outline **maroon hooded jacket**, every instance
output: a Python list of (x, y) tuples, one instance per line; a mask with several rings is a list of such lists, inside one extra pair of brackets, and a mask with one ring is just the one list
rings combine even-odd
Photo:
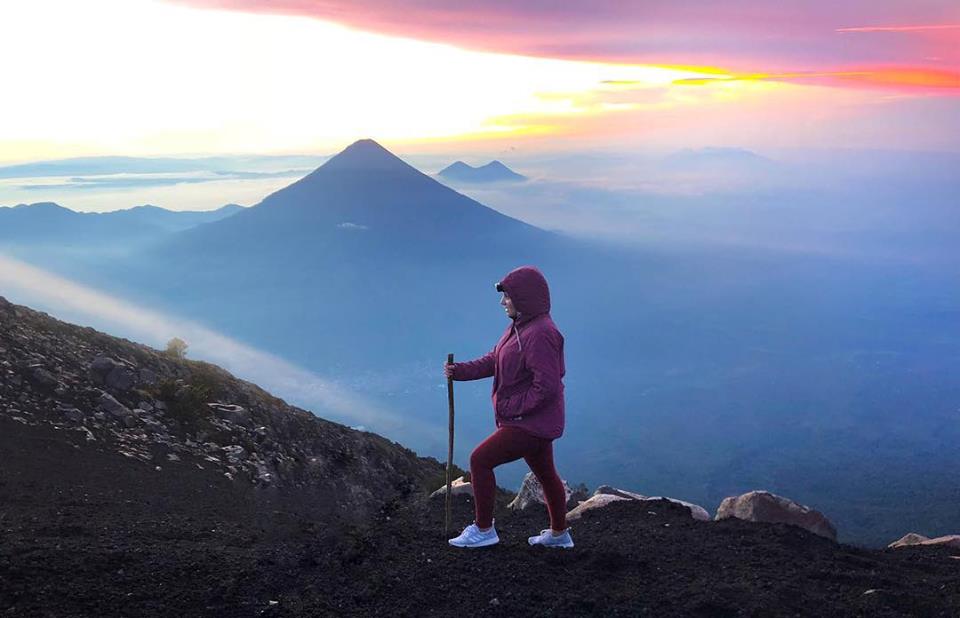
[(517, 426), (540, 438), (555, 439), (563, 434), (565, 418), (563, 377), (565, 373), (564, 352), (564, 338), (550, 316), (550, 297), (547, 281), (536, 267), (524, 266), (510, 272), (499, 284), (513, 303), (517, 314), (492, 351), (475, 360), (453, 364), (453, 379), (460, 381), (475, 380), (493, 376), (492, 397), (497, 427), (508, 425)]

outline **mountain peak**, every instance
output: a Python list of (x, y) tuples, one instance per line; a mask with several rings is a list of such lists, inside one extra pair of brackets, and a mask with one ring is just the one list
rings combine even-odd
[(410, 169), (410, 167), (398, 157), (372, 139), (362, 139), (353, 143), (332, 158), (321, 167), (325, 169), (346, 170), (350, 169), (359, 170), (371, 170)]
[(504, 181), (513, 182), (526, 180), (526, 177), (514, 172), (498, 160), (494, 160), (482, 166), (475, 167), (458, 160), (437, 173), (439, 177), (449, 180), (469, 183), (500, 182)]
[(16, 209), (20, 209), (24, 210), (29, 209), (34, 212), (67, 212), (74, 213), (69, 209), (64, 207), (54, 202), (39, 202), (30, 204), (22, 203), (17, 205), (12, 208)]

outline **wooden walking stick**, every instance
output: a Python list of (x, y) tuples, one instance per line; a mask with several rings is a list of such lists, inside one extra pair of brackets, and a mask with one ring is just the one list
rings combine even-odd
[[(451, 375), (448, 381), (449, 427), (448, 455), (446, 471), (446, 488), (445, 511), (445, 525), (444, 532), (446, 536), (449, 531), (451, 515), (451, 500), (452, 466), (454, 443), (454, 403), (453, 380)], [(454, 360), (454, 356), (451, 352), (448, 356), (447, 364), (453, 364)]]

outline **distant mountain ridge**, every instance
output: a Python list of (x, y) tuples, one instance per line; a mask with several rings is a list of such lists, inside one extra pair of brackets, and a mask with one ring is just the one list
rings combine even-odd
[(485, 165), (476, 168), (459, 160), (440, 171), (437, 175), (446, 180), (473, 183), (504, 182), (521, 182), (527, 180), (527, 177), (513, 171), (497, 159)]
[(180, 173), (203, 171), (220, 172), (233, 172), (250, 168), (274, 171), (294, 168), (315, 167), (329, 157), (310, 155), (261, 155), (257, 156), (221, 156), (184, 158), (172, 157), (139, 157), (117, 156), (82, 157), (34, 162), (0, 166), (0, 178), (21, 178), (63, 176), (90, 176), (124, 174)]
[(21, 245), (26, 243), (83, 246), (107, 244), (121, 246), (151, 238), (157, 238), (168, 233), (182, 231), (201, 224), (221, 220), (244, 209), (238, 204), (229, 204), (211, 211), (174, 211), (151, 205), (145, 205), (123, 210), (100, 213), (77, 212), (52, 202), (41, 202), (0, 208), (0, 247), (4, 244)]

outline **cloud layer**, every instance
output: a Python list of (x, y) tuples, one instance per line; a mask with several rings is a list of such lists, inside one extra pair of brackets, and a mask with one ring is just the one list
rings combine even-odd
[(220, 365), (235, 374), (295, 403), (332, 416), (331, 420), (350, 423), (361, 423), (369, 430), (389, 435), (398, 433), (402, 427), (404, 433), (434, 433), (411, 419), (402, 417), (355, 393), (278, 357), (243, 344), (198, 324), (171, 316), (119, 299), (0, 254), (0, 289), (12, 302), (27, 303), (56, 311), (63, 318), (90, 324), (157, 346), (176, 336), (188, 342), (191, 355)]

